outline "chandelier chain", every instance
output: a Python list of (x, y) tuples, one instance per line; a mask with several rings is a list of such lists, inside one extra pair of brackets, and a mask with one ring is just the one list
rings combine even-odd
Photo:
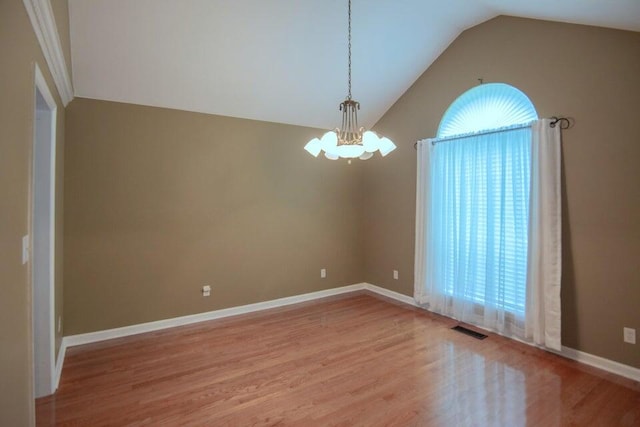
[(350, 101), (352, 97), (351, 68), (352, 64), (351, 63), (351, 0), (349, 0), (348, 3), (348, 98)]

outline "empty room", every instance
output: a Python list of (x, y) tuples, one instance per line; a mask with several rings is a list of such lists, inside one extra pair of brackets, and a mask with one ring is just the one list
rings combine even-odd
[(443, 0), (0, 0), (0, 254), (0, 426), (640, 426), (640, 185), (640, 2), (632, 0), (591, 1)]

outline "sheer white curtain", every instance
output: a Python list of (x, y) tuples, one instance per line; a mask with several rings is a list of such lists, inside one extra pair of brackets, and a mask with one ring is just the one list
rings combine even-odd
[(415, 283), (415, 299), (430, 310), (525, 340), (556, 349), (560, 349), (560, 152), (559, 129), (549, 128), (549, 120), (540, 120), (530, 126), (506, 128), (498, 132), (472, 135), (432, 145), (432, 139), (418, 143), (418, 166)]
[(526, 339), (538, 344), (557, 350), (561, 350), (561, 306), (560, 302), (561, 274), (561, 138), (559, 126), (551, 128), (549, 119), (542, 119), (532, 124), (533, 135), (531, 155), (532, 171), (530, 197), (528, 264), (527, 275), (527, 298)]

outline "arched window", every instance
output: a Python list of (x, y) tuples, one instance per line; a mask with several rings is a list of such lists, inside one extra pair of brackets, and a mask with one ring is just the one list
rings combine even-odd
[(436, 137), (441, 138), (499, 128), (526, 123), (536, 120), (538, 116), (534, 106), (527, 96), (515, 87), (502, 83), (491, 83), (480, 85), (465, 92), (452, 103), (443, 116)]
[(507, 84), (495, 83), (474, 87), (455, 99), (442, 118), (436, 138), (419, 141), (417, 145), (416, 239), (414, 295), (417, 302), (432, 311), (533, 343), (557, 350), (561, 349), (561, 202), (560, 174), (561, 168), (560, 130), (548, 119), (539, 119), (533, 104), (523, 92)]
[(523, 328), (527, 294), (527, 262), (529, 206), (529, 194), (531, 178), (531, 122), (539, 118), (531, 101), (523, 92), (507, 84), (493, 83), (480, 85), (469, 90), (456, 99), (446, 111), (440, 123), (437, 138), (429, 147), (429, 174), (425, 177), (429, 192), (424, 203), (427, 221), (425, 229), (425, 301), (434, 311), (511, 335), (515, 331)]

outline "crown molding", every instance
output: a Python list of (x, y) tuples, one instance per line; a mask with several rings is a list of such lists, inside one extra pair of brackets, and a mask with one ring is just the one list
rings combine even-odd
[(51, 74), (63, 104), (65, 107), (73, 98), (73, 88), (62, 49), (62, 47), (50, 0), (23, 0), (27, 12)]

